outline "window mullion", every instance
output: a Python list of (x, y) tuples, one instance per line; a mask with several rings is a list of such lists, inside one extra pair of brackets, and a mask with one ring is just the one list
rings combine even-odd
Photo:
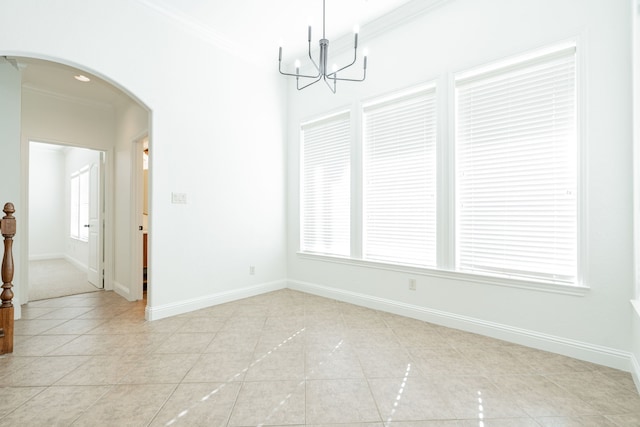
[(352, 141), (354, 141), (351, 151), (352, 159), (352, 196), (351, 200), (352, 206), (352, 214), (351, 223), (352, 227), (351, 258), (362, 259), (363, 255), (363, 156), (363, 135), (362, 128), (359, 124), (363, 123), (363, 117), (362, 110), (357, 103), (352, 109), (357, 113), (353, 114), (352, 123)]
[(455, 247), (454, 243), (455, 237), (455, 165), (454, 146), (450, 142), (455, 134), (455, 121), (448, 118), (455, 117), (455, 104), (454, 100), (455, 96), (453, 74), (441, 78), (440, 87), (446, 87), (447, 91), (439, 91), (438, 104), (438, 162), (441, 166), (438, 170), (438, 216), (437, 239), (438, 243), (437, 256), (437, 265), (440, 270), (453, 270), (455, 266)]

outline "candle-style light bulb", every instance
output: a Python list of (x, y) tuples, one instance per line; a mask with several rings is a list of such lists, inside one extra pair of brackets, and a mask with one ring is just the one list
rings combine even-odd
[(357, 49), (358, 44), (358, 40), (359, 26), (357, 25), (355, 26), (354, 27), (354, 49)]
[(300, 62), (301, 61), (297, 60), (295, 62), (296, 74), (299, 74)]
[(312, 37), (312, 28), (309, 24), (308, 29), (308, 41), (310, 44)]

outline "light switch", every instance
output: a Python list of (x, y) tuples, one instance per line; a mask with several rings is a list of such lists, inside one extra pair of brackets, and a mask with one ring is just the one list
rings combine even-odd
[(172, 203), (177, 204), (186, 204), (187, 202), (187, 197), (186, 193), (176, 193), (172, 192), (171, 197), (171, 199)]

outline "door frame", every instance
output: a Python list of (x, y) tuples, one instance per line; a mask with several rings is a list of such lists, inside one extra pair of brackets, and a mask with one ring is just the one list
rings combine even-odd
[[(90, 149), (104, 153), (103, 192), (102, 197), (104, 201), (103, 210), (103, 219), (104, 227), (101, 226), (103, 251), (103, 274), (104, 290), (113, 290), (114, 240), (113, 215), (114, 179), (114, 148), (102, 148), (79, 144), (71, 144), (67, 142), (33, 136), (22, 135), (21, 140), (21, 167), (22, 171), (21, 180), (21, 205), (24, 211), (20, 213), (22, 242), (20, 251), (21, 267), (20, 271), (21, 285), (16, 294), (20, 306), (29, 302), (29, 277), (28, 273), (29, 259), (29, 191), (30, 153), (30, 142), (40, 142), (55, 145), (70, 147)], [(21, 315), (18, 310), (15, 315)]]
[[(132, 300), (141, 300), (144, 298), (143, 291), (143, 282), (142, 269), (143, 257), (142, 238), (143, 232), (138, 228), (142, 225), (143, 209), (143, 171), (142, 167), (143, 155), (143, 141), (148, 138), (150, 146), (149, 131), (145, 131), (132, 141), (131, 146), (131, 182), (132, 186), (131, 197), (131, 239), (130, 243), (132, 263), (130, 275), (130, 282), (132, 287), (130, 293)], [(150, 267), (148, 258), (148, 267), (147, 294), (149, 297), (151, 290), (151, 284), (149, 279)], [(149, 259), (150, 248), (148, 244), (147, 254)], [(146, 231), (150, 234), (150, 228)], [(149, 190), (149, 201), (151, 196)], [(151, 184), (149, 175), (149, 185)], [(149, 217), (150, 215), (150, 205), (149, 208)]]

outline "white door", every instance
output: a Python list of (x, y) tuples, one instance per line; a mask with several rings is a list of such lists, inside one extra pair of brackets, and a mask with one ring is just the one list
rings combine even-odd
[(102, 225), (101, 212), (101, 177), (100, 164), (95, 162), (90, 165), (89, 174), (89, 223), (88, 246), (89, 257), (88, 262), (88, 281), (98, 288), (104, 288), (103, 277), (102, 254), (101, 229)]

